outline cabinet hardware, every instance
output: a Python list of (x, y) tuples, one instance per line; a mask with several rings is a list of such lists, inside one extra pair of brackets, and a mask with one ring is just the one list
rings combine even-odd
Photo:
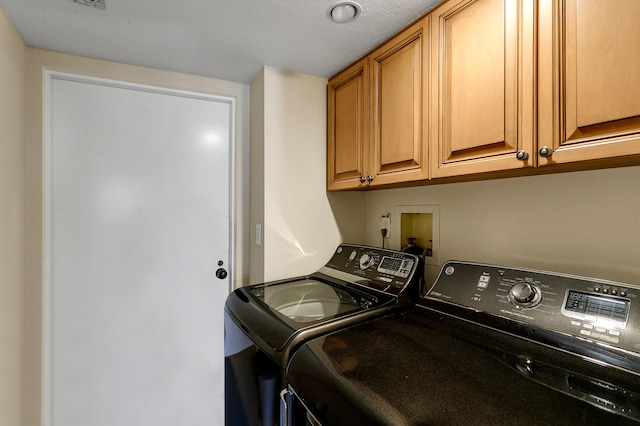
[(553, 151), (552, 149), (546, 146), (543, 146), (539, 151), (539, 155), (542, 157), (549, 157), (552, 155)]

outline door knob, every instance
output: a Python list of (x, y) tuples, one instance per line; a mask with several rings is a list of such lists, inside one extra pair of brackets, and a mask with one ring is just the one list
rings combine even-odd
[(226, 270), (223, 268), (218, 268), (215, 274), (218, 279), (224, 279), (226, 278), (228, 274)]

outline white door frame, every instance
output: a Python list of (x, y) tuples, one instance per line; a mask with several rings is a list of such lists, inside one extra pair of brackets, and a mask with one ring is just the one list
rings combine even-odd
[(43, 173), (44, 203), (44, 275), (43, 310), (43, 332), (42, 337), (43, 349), (42, 384), (43, 382), (42, 418), (44, 426), (50, 426), (52, 418), (52, 355), (51, 351), (52, 343), (52, 212), (52, 100), (53, 79), (73, 81), (161, 94), (222, 102), (230, 104), (229, 177), (229, 235), (227, 263), (229, 294), (233, 288), (235, 272), (235, 260), (233, 255), (235, 251), (235, 156), (236, 136), (235, 132), (236, 114), (236, 100), (232, 97), (201, 93), (140, 84), (49, 70), (44, 70), (44, 121)]

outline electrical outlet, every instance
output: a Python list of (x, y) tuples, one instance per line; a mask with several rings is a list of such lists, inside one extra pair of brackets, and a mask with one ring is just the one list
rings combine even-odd
[(381, 222), (381, 229), (385, 229), (387, 230), (385, 238), (390, 238), (390, 230), (391, 226), (390, 217), (382, 217)]

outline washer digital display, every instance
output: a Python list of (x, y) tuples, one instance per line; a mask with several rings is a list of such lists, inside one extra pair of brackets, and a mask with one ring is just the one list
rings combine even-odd
[(377, 269), (378, 272), (385, 273), (404, 278), (407, 278), (413, 266), (414, 262), (413, 260), (398, 258), (394, 257), (384, 256)]

